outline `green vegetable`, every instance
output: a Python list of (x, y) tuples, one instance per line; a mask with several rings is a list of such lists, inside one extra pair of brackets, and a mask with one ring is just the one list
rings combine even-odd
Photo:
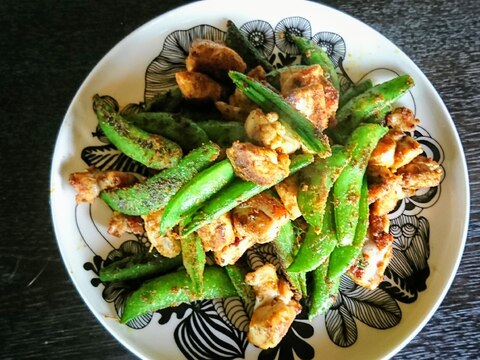
[(356, 228), (359, 214), (359, 205), (362, 182), (371, 153), (375, 148), (378, 142), (387, 132), (389, 128), (376, 124), (364, 124), (355, 129), (345, 147), (351, 153), (351, 160), (345, 167), (335, 183), (333, 187), (335, 210), (335, 218), (338, 240), (341, 245), (348, 245), (352, 243)]
[(231, 20), (227, 20), (227, 30), (225, 38), (225, 42), (228, 47), (236, 51), (242, 58), (250, 69), (260, 65), (268, 72), (274, 69), (272, 64), (267, 60), (264, 54), (251, 43), (248, 39), (237, 27)]
[(336, 247), (330, 256), (328, 270), (328, 277), (331, 279), (339, 278), (354, 262), (360, 254), (362, 247), (367, 235), (369, 221), (368, 190), (366, 176), (364, 176), (362, 183), (361, 193), (359, 207), (359, 214), (357, 226), (356, 226), (354, 239), (351, 245), (342, 246)]
[(238, 261), (233, 265), (228, 265), (224, 267), (233, 285), (236, 290), (238, 295), (242, 300), (244, 304), (246, 309), (253, 309), (254, 304), (256, 299), (255, 294), (252, 287), (245, 282), (245, 277), (249, 271), (247, 265), (240, 261)]
[(203, 276), (204, 290), (201, 294), (192, 291), (191, 286), (191, 280), (186, 271), (180, 271), (169, 273), (143, 283), (140, 288), (135, 291), (127, 298), (123, 312), (121, 316), (121, 323), (126, 323), (135, 318), (147, 313), (178, 305), (188, 302), (218, 298), (224, 298), (238, 295), (225, 270), (216, 266), (205, 267)]
[(314, 319), (317, 316), (325, 313), (333, 304), (338, 293), (340, 278), (331, 279), (327, 276), (328, 268), (328, 259), (314, 270), (312, 278), (311, 302), (308, 316), (310, 321)]
[(100, 192), (100, 197), (113, 209), (128, 215), (145, 215), (156, 210), (162, 209), (181, 187), (193, 178), (197, 173), (205, 168), (219, 156), (220, 150), (218, 146), (212, 143), (208, 143), (198, 148), (193, 150), (182, 159), (180, 161), (177, 166), (162, 171), (148, 179), (145, 182), (136, 184), (131, 187), (105, 191)]
[(350, 100), (341, 108), (337, 111), (336, 115), (337, 125), (329, 131), (330, 136), (338, 143), (343, 144), (347, 141), (351, 133), (360, 123), (365, 122), (368, 118), (387, 106), (392, 104), (414, 85), (413, 79), (408, 75), (402, 75), (385, 82), (376, 85)]
[(170, 258), (164, 257), (159, 255), (155, 257), (151, 256), (143, 256), (133, 255), (114, 262), (100, 269), (99, 277), (102, 282), (117, 282), (127, 280), (138, 279), (162, 274), (174, 269), (182, 265), (182, 261), (181, 256)]
[(243, 74), (230, 70), (229, 75), (234, 83), (247, 97), (258, 105), (265, 112), (276, 112), (279, 116), (279, 120), (289, 133), (296, 138), (307, 148), (321, 157), (326, 157), (331, 155), (329, 141), (324, 134), (317, 132), (312, 123), (291, 105), (283, 99), (280, 95), (269, 88)]
[(172, 113), (178, 111), (184, 99), (182, 94), (178, 86), (174, 86), (166, 91), (160, 93), (145, 103), (145, 111), (150, 112), (165, 112)]
[(234, 121), (212, 120), (208, 120), (206, 121), (200, 121), (196, 123), (199, 127), (203, 129), (207, 135), (209, 139), (223, 148), (226, 148), (231, 146), (233, 142), (237, 140), (242, 142), (247, 141), (247, 136), (243, 124), (239, 122)]
[(304, 239), (296, 256), (293, 262), (288, 269), (291, 272), (306, 272), (314, 270), (326, 260), (327, 260), (337, 244), (337, 239), (335, 230), (334, 211), (333, 206), (332, 197), (331, 195), (326, 203), (323, 219), (323, 225), (319, 234), (317, 232), (313, 226), (309, 226)]
[(206, 257), (200, 237), (195, 232), (187, 236), (182, 236), (181, 241), (181, 253), (184, 267), (191, 280), (191, 292), (200, 297), (204, 290), (204, 282), (203, 275), (206, 262)]
[(281, 267), (287, 279), (296, 290), (304, 296), (307, 296), (306, 273), (296, 272), (290, 271), (289, 266), (291, 265), (300, 246), (291, 221), (288, 221), (280, 230), (278, 235), (272, 243), (275, 249), (277, 259), (278, 259)]
[(124, 118), (138, 127), (150, 133), (161, 135), (173, 141), (181, 146), (184, 151), (189, 151), (202, 145), (208, 142), (209, 138), (207, 134), (199, 125), (187, 118), (179, 115), (165, 112), (142, 112), (140, 113), (124, 115)]
[[(246, 181), (236, 177), (229, 185), (225, 187), (214, 196), (207, 201), (194, 215), (191, 222), (186, 225), (183, 233), (188, 234), (211, 222), (232, 209), (241, 203), (260, 193), (268, 188), (268, 187), (258, 185), (252, 182)], [(303, 154), (295, 156), (291, 159), (290, 170), (290, 175), (311, 163), (313, 160), (313, 154)], [(279, 178), (276, 183), (278, 183), (284, 179)]]
[(330, 190), (344, 168), (350, 159), (350, 155), (342, 146), (336, 145), (332, 147), (332, 155), (324, 159), (318, 158), (310, 165), (301, 171), (300, 176), (300, 185), (298, 188), (298, 205), (301, 212), (306, 221), (313, 227), (312, 230), (319, 232), (322, 227), (324, 210)]
[(367, 90), (373, 87), (373, 83), (371, 79), (368, 79), (361, 82), (354, 84), (340, 96), (338, 107), (338, 109), (342, 108), (349, 100), (361, 94)]
[(160, 224), (160, 233), (163, 234), (169, 229), (173, 227), (182, 220), (182, 218), (191, 213), (196, 209), (206, 200), (212, 196), (222, 188), (234, 178), (234, 170), (229, 160), (225, 159), (200, 172), (179, 190), (168, 203), (163, 212)]
[(328, 55), (320, 46), (311, 40), (302, 37), (296, 36), (292, 36), (292, 39), (295, 43), (299, 49), (302, 54), (302, 62), (309, 65), (317, 64), (321, 66), (324, 72), (326, 79), (330, 81), (337, 90), (340, 90), (340, 84), (338, 76), (336, 72), (335, 67)]
[(172, 167), (178, 163), (182, 156), (182, 151), (181, 147), (172, 141), (156, 134), (151, 134), (126, 121), (122, 116), (115, 112), (108, 102), (103, 99), (98, 95), (93, 96), (93, 107), (97, 117), (99, 125), (107, 138), (122, 152), (126, 155), (150, 168), (157, 169), (162, 169)]

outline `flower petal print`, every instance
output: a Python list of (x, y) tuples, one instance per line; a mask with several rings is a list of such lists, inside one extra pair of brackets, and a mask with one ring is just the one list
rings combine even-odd
[(296, 55), (300, 54), (300, 53), (297, 47), (293, 42), (291, 38), (292, 35), (301, 36), (310, 39), (311, 37), (311, 26), (310, 22), (306, 19), (302, 17), (294, 16), (296, 17), (289, 17), (282, 20), (276, 25), (275, 30), (275, 39), (277, 47), (283, 52), (289, 55)]
[(213, 26), (205, 24), (193, 27), (187, 30), (178, 30), (169, 34), (166, 38), (162, 49), (160, 53), (147, 67), (145, 79), (145, 92), (144, 96), (145, 102), (151, 99), (157, 94), (175, 85), (175, 73), (185, 68), (185, 61), (192, 43), (196, 39), (207, 39), (215, 41), (223, 41), (225, 37), (225, 32)]
[(200, 359), (204, 360), (211, 359), (228, 359), (243, 358), (245, 355), (245, 350), (248, 344), (245, 332), (238, 330), (229, 324), (223, 321), (215, 309), (212, 301), (198, 301), (189, 305), (191, 312), (185, 317), (175, 329), (174, 334), (175, 342), (185, 357), (189, 359)]
[(418, 296), (418, 292), (422, 291), (426, 289), (426, 281), (430, 274), (430, 270), (428, 264), (428, 259), (430, 254), (429, 243), (429, 236), (430, 232), (428, 220), (423, 217), (401, 215), (391, 221), (390, 232), (395, 238), (393, 246), (393, 255), (380, 288), (384, 289), (399, 301), (406, 303), (414, 302)]
[(275, 40), (274, 31), (272, 27), (268, 22), (261, 20), (255, 20), (247, 22), (240, 27), (240, 31), (246, 36), (248, 40), (268, 58), (272, 53), (275, 47)]
[(312, 40), (316, 43), (326, 52), (333, 63), (336, 67), (338, 67), (342, 59), (345, 59), (346, 53), (346, 47), (344, 39), (339, 35), (335, 33), (331, 32), (319, 32), (313, 36)]

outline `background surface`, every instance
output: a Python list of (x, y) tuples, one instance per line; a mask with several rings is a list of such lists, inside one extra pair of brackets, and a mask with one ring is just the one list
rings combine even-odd
[[(49, 205), (49, 181), (50, 163), (57, 133), (68, 106), (76, 91), (95, 64), (122, 38), (149, 20), (189, 1), (155, 0), (62, 1), (48, 0), (25, 1), (1, 0), (0, 5), (1, 22), (0, 43), (0, 147), (1, 231), (0, 256), (0, 359), (50, 358), (129, 359), (135, 358), (99, 324), (78, 295), (61, 260), (52, 228)], [(463, 144), (469, 168), (471, 187), (471, 212), (467, 244), (458, 273), (448, 294), (437, 312), (413, 341), (397, 355), (397, 359), (462, 358), (478, 358), (480, 354), (480, 273), (479, 269), (480, 245), (480, 120), (479, 112), (480, 96), (480, 41), (478, 35), (480, 28), (480, 7), (476, 0), (466, 1), (445, 0), (431, 1), (341, 1), (331, 0), (323, 3), (350, 14), (382, 33), (404, 51), (428, 77), (443, 99), (452, 116)]]

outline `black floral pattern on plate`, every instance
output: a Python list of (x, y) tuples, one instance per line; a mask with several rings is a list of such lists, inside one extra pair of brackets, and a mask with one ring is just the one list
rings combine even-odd
[[(370, 291), (355, 284), (346, 276), (342, 277), (339, 295), (334, 305), (326, 313), (324, 319), (327, 333), (332, 342), (342, 347), (349, 347), (355, 343), (359, 335), (357, 320), (375, 329), (387, 329), (397, 325), (402, 320), (402, 313), (398, 303), (413, 303), (426, 288), (426, 281), (430, 272), (428, 264), (429, 252), (429, 224), (427, 218), (417, 216), (422, 210), (435, 204), (440, 195), (440, 187), (428, 189), (400, 202), (390, 215), (391, 223), (390, 231), (394, 237), (393, 258), (386, 270), (384, 280), (376, 290)], [(157, 326), (180, 320), (174, 331), (175, 342), (184, 356), (190, 359), (226, 359), (243, 358), (248, 345), (246, 335), (251, 309), (247, 309), (238, 297), (211, 301), (199, 301), (157, 311)], [(145, 100), (152, 98), (158, 92), (171, 87), (175, 82), (173, 73), (185, 67), (185, 58), (194, 39), (205, 38), (217, 41), (225, 38), (225, 32), (215, 27), (203, 24), (187, 30), (178, 30), (167, 36), (162, 50), (147, 68), (145, 80)], [(239, 28), (254, 45), (264, 53), (277, 68), (291, 64), (299, 60), (298, 51), (289, 38), (291, 34), (301, 35), (311, 39), (312, 30), (309, 20), (299, 17), (291, 17), (280, 20), (275, 27), (262, 20), (249, 21)], [(259, 359), (310, 359), (315, 357), (315, 351), (308, 341), (314, 334), (315, 329), (306, 319), (307, 306), (296, 319), (278, 347), (260, 352)], [(144, 174), (146, 170), (139, 164), (121, 154), (108, 142), (97, 128), (92, 134), (102, 145), (85, 147), (81, 155), (86, 164), (105, 170), (114, 170), (132, 171)], [(144, 237), (136, 237), (111, 250), (104, 259), (84, 240), (93, 253), (92, 261), (84, 264), (84, 269), (95, 274), (90, 283), (97, 288), (102, 284), (98, 277), (100, 269), (116, 259), (148, 250), (149, 246)], [(342, 88), (348, 88), (352, 83), (342, 66), (346, 50), (345, 42), (339, 34), (323, 31), (315, 34), (312, 39), (326, 50), (335, 65), (339, 67)], [(116, 312), (120, 317), (126, 298), (139, 286), (134, 282), (103, 283), (102, 295), (106, 302), (113, 303)], [(424, 128), (419, 127), (414, 135), (423, 146), (426, 154), (441, 164), (443, 160), (443, 150)], [(249, 265), (254, 269), (267, 261), (279, 265), (275, 257), (273, 248), (267, 244), (248, 251)], [(151, 325), (154, 314), (147, 314), (128, 323), (131, 328), (138, 329)], [(132, 104), (121, 111), (134, 112), (141, 110), (141, 104)]]

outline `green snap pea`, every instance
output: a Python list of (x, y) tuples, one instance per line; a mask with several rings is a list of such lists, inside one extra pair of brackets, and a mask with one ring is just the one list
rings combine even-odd
[(389, 128), (376, 124), (363, 124), (355, 129), (345, 147), (351, 153), (351, 160), (345, 167), (338, 178), (333, 187), (335, 210), (335, 220), (338, 240), (340, 245), (349, 245), (352, 243), (357, 225), (359, 214), (359, 205), (362, 182), (371, 153), (375, 148), (378, 142), (387, 132)]
[(225, 42), (228, 47), (236, 51), (242, 58), (245, 62), (249, 68), (253, 68), (259, 65), (263, 67), (266, 72), (273, 70), (273, 66), (266, 58), (264, 54), (251, 43), (248, 39), (237, 27), (231, 20), (227, 20), (227, 30), (225, 38)]
[(332, 196), (329, 196), (328, 200), (327, 200), (323, 217), (323, 224), (320, 232), (318, 234), (313, 226), (309, 226), (304, 239), (296, 256), (289, 268), (289, 272), (306, 272), (314, 270), (324, 262), (327, 260), (337, 244)]
[(145, 282), (127, 298), (123, 312), (121, 316), (121, 323), (126, 323), (139, 316), (169, 307), (177, 306), (181, 304), (198, 300), (204, 300), (218, 298), (225, 298), (238, 295), (236, 291), (224, 269), (217, 266), (205, 267), (203, 276), (204, 288), (203, 293), (197, 293), (192, 290), (190, 277), (186, 271), (179, 271), (162, 275), (154, 279)]
[(279, 116), (279, 120), (289, 133), (300, 141), (306, 148), (322, 157), (328, 157), (331, 153), (328, 137), (323, 134), (318, 132), (310, 121), (277, 93), (260, 83), (239, 72), (231, 71), (228, 73), (234, 83), (247, 97), (258, 105), (264, 112), (276, 112)]
[(244, 304), (246, 309), (253, 309), (255, 302), (256, 298), (252, 286), (248, 285), (245, 281), (245, 277), (250, 270), (247, 265), (240, 261), (238, 261), (233, 265), (228, 265), (224, 267), (231, 281), (239, 296), (242, 300)]
[(196, 124), (204, 130), (210, 140), (223, 148), (227, 148), (231, 146), (233, 142), (238, 140), (242, 142), (247, 141), (247, 136), (243, 124), (239, 122), (235, 121), (211, 120), (207, 120), (205, 121), (198, 121)]
[(338, 109), (340, 109), (351, 99), (359, 95), (369, 89), (373, 87), (373, 83), (371, 79), (367, 79), (365, 80), (360, 82), (352, 85), (349, 89), (342, 93), (339, 100)]
[(292, 36), (292, 39), (299, 49), (302, 55), (302, 62), (308, 65), (312, 65), (317, 64), (321, 66), (324, 72), (325, 76), (333, 85), (337, 90), (340, 90), (340, 83), (339, 78), (334, 65), (326, 52), (317, 44), (311, 40), (298, 36)]
[(287, 279), (296, 290), (304, 296), (307, 296), (306, 273), (290, 271), (289, 267), (290, 267), (300, 246), (299, 242), (293, 228), (293, 223), (290, 221), (283, 226), (282, 226), (277, 237), (272, 242), (275, 249), (276, 256)]
[(139, 256), (133, 255), (111, 263), (107, 266), (100, 269), (99, 277), (102, 282), (116, 282), (135, 279), (138, 279), (168, 272), (182, 265), (182, 261), (181, 256), (170, 258), (160, 256)]
[(311, 225), (316, 232), (320, 232), (322, 226), (324, 210), (330, 190), (344, 168), (350, 159), (350, 155), (343, 146), (335, 145), (332, 148), (332, 155), (324, 159), (318, 158), (310, 165), (300, 172), (300, 185), (298, 191), (298, 205), (301, 212), (306, 221)]
[(145, 107), (145, 111), (150, 112), (163, 112), (172, 113), (178, 111), (184, 99), (182, 94), (178, 86), (174, 86), (166, 91), (160, 93), (155, 96), (151, 99), (146, 102)]
[(168, 230), (180, 222), (186, 215), (190, 214), (202, 204), (206, 200), (216, 193), (234, 178), (234, 170), (229, 160), (225, 159), (200, 172), (195, 176), (179, 190), (167, 204), (162, 215), (159, 231), (162, 235)]
[(330, 256), (328, 270), (328, 277), (331, 279), (339, 278), (353, 263), (360, 253), (367, 234), (369, 221), (368, 190), (366, 176), (363, 177), (359, 206), (359, 214), (354, 239), (351, 245), (339, 246), (334, 249)]
[(200, 238), (195, 232), (186, 236), (182, 236), (181, 241), (181, 252), (184, 267), (191, 280), (191, 291), (198, 296), (201, 296), (204, 290), (204, 281), (203, 277), (206, 261), (206, 255), (204, 251), (202, 242)]
[(107, 101), (103, 99), (98, 94), (93, 97), (93, 107), (98, 119), (99, 126), (111, 143), (127, 156), (139, 162), (148, 167), (159, 170), (175, 166), (179, 161), (183, 154), (181, 147), (174, 142), (159, 135), (149, 133), (130, 123), (114, 110)]
[(173, 141), (181, 146), (183, 150), (190, 151), (208, 142), (209, 138), (206, 132), (197, 124), (191, 120), (181, 115), (164, 112), (141, 112), (139, 113), (124, 115), (124, 118), (132, 123), (136, 126), (152, 134), (158, 134), (167, 138)]
[(382, 83), (376, 85), (357, 96), (349, 100), (342, 108), (337, 111), (336, 115), (337, 125), (328, 131), (329, 135), (338, 143), (343, 144), (347, 141), (352, 131), (368, 118), (387, 106), (391, 105), (397, 100), (415, 84), (410, 75), (401, 75)]
[(328, 259), (313, 271), (312, 281), (311, 300), (308, 317), (311, 322), (316, 317), (326, 312), (332, 306), (335, 301), (335, 298), (338, 293), (340, 278), (331, 279), (327, 276), (328, 270)]
[[(184, 234), (188, 234), (211, 222), (232, 209), (241, 203), (269, 188), (268, 187), (258, 185), (252, 182), (246, 181), (236, 177), (231, 183), (226, 186), (204, 204), (192, 217), (192, 221), (185, 226), (184, 230)], [(311, 163), (314, 158), (312, 154), (302, 154), (292, 157), (290, 167), (290, 175)], [(276, 183), (280, 182), (285, 178), (281, 177)]]
[(138, 183), (130, 187), (100, 192), (100, 198), (106, 202), (111, 208), (127, 215), (145, 215), (157, 210), (162, 209), (181, 187), (193, 178), (197, 173), (205, 168), (219, 156), (220, 152), (220, 148), (211, 142), (193, 150), (188, 154), (174, 167), (166, 169), (151, 177), (142, 183)]

